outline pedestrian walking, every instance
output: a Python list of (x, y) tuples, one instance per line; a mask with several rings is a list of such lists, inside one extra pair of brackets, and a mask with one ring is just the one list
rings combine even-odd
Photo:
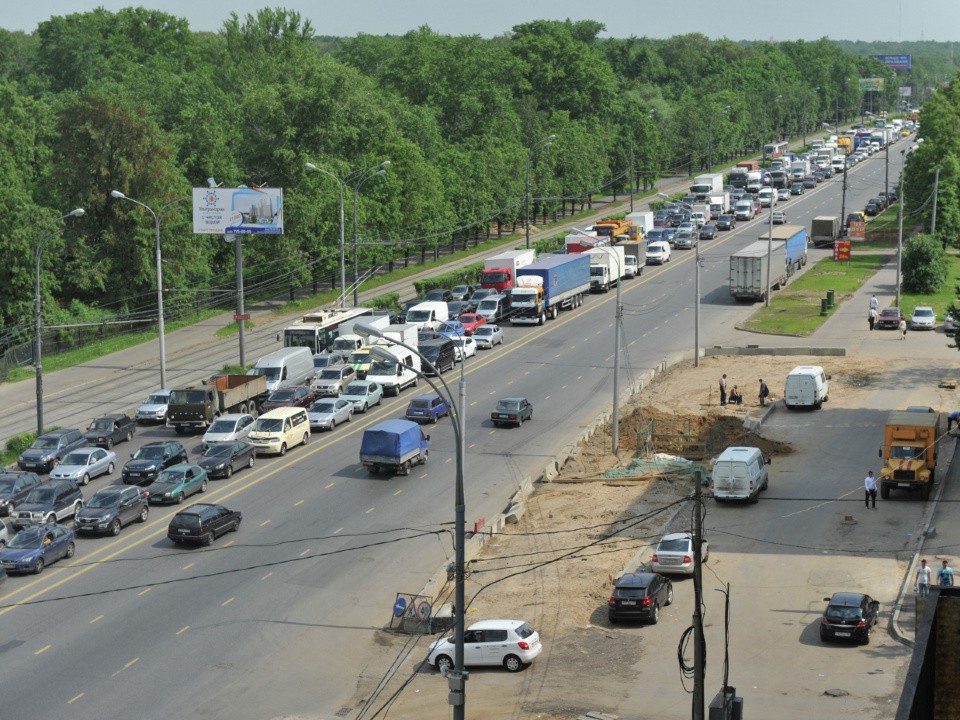
[(920, 566), (916, 571), (915, 589), (920, 596), (926, 596), (929, 594), (929, 590), (931, 575), (931, 569), (927, 564), (925, 559), (922, 558)]
[(739, 406), (742, 405), (743, 399), (742, 393), (739, 390), (737, 385), (734, 385), (730, 392), (728, 399), (728, 404), (735, 404)]
[(948, 587), (953, 586), (953, 570), (950, 568), (947, 560), (943, 560), (941, 568), (937, 570), (938, 585), (941, 587)]
[(899, 323), (900, 339), (903, 340), (905, 339), (907, 332), (907, 325), (905, 319), (902, 318)]
[(719, 381), (720, 401), (720, 405), (723, 406), (727, 404), (727, 400), (726, 381), (727, 375), (723, 374)]
[(867, 475), (864, 480), (865, 496), (865, 505), (870, 510), (872, 502), (872, 509), (876, 509), (877, 482), (872, 470), (867, 472)]
[(873, 332), (875, 325), (878, 316), (876, 308), (870, 308), (868, 316), (869, 329)]
[(761, 407), (765, 407), (765, 402), (770, 393), (768, 387), (761, 377), (759, 381), (760, 385), (759, 392), (759, 403)]
[(879, 306), (878, 300), (875, 294), (871, 298), (869, 304), (869, 310), (878, 310), (878, 304)]

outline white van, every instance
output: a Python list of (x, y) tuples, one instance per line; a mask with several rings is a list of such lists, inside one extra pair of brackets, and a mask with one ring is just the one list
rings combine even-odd
[(406, 318), (406, 324), (414, 325), (422, 329), (435, 329), (440, 324), (449, 320), (449, 310), (446, 302), (434, 301), (425, 301), (412, 307), (407, 311)]
[(398, 395), (404, 388), (418, 385), (421, 367), (420, 356), (399, 345), (390, 345), (385, 347), (398, 361), (391, 361), (375, 357), (368, 370), (364, 380), (378, 383), (382, 387), (384, 395)]
[(285, 455), (288, 449), (302, 443), (306, 445), (310, 435), (310, 426), (308, 414), (304, 408), (294, 407), (282, 407), (266, 412), (254, 421), (253, 425), (248, 435), (247, 441), (256, 448), (257, 454), (274, 453), (281, 455)]
[(625, 276), (628, 278), (636, 278), (642, 271), (639, 265), (637, 256), (633, 255), (624, 255), (624, 264)]
[(824, 369), (820, 366), (796, 366), (788, 375), (785, 382), (784, 397), (784, 404), (788, 409), (804, 407), (814, 407), (819, 409), (828, 399), (830, 376), (825, 374)]
[(711, 482), (714, 498), (719, 502), (730, 500), (745, 500), (754, 503), (758, 501), (759, 492), (766, 489), (768, 485), (768, 477), (767, 466), (770, 461), (762, 456), (761, 451), (755, 447), (731, 447), (724, 450), (714, 462), (711, 475)]
[(271, 392), (279, 388), (309, 383), (314, 374), (314, 365), (313, 356), (309, 347), (290, 347), (278, 350), (268, 354), (259, 359), (256, 364), (247, 374), (265, 376), (268, 390)]

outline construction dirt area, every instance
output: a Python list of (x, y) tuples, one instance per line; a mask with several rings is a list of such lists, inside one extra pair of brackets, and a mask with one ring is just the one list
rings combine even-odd
[[(743, 427), (746, 414), (759, 419), (758, 378), (767, 378), (774, 401), (781, 396), (783, 379), (795, 365), (818, 364), (831, 366), (831, 405), (852, 401), (891, 368), (873, 357), (850, 355), (841, 358), (762, 356), (706, 356), (698, 369), (689, 364), (670, 369), (636, 396), (622, 411), (620, 427), (621, 460), (611, 454), (610, 427), (600, 429), (565, 464), (557, 480), (537, 485), (518, 523), (507, 525), (469, 566), (466, 588), (468, 625), (483, 618), (523, 618), (541, 633), (544, 649), (531, 668), (516, 675), (497, 670), (474, 669), (467, 687), (469, 718), (513, 718), (517, 720), (570, 720), (592, 710), (613, 713), (636, 680), (634, 666), (649, 649), (633, 627), (610, 625), (606, 607), (614, 577), (625, 568), (649, 557), (648, 547), (666, 530), (690, 529), (691, 504), (682, 502), (694, 493), (693, 476), (665, 458), (646, 464), (639, 477), (604, 477), (605, 471), (629, 464), (638, 450), (681, 456), (708, 466), (711, 458), (730, 445), (755, 445), (772, 458), (793, 451), (788, 445), (756, 435)], [(380, 632), (384, 658), (408, 656), (373, 700), (374, 688), (383, 681), (384, 659), (364, 671), (359, 681), (356, 708), (369, 701), (367, 718), (405, 684), (382, 718), (450, 718), (446, 682), (431, 666), (416, 667), (437, 635), (424, 635), (412, 650), (410, 636)], [(729, 389), (738, 384), (744, 396), (744, 406), (719, 406), (718, 379), (725, 372)], [(657, 649), (664, 658), (675, 654), (674, 647)]]

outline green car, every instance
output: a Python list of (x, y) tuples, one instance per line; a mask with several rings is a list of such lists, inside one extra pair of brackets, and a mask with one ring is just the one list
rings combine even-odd
[(154, 482), (145, 489), (149, 504), (161, 504), (182, 503), (185, 498), (196, 493), (206, 492), (208, 477), (206, 470), (197, 465), (184, 463), (172, 466), (162, 471)]

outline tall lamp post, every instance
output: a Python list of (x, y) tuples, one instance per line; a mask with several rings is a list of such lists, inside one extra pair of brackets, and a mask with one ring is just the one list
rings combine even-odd
[[(149, 206), (142, 202), (128, 196), (117, 190), (113, 190), (110, 194), (112, 198), (126, 200), (144, 208), (153, 216), (155, 223), (155, 256), (157, 280), (158, 335), (159, 343), (160, 388), (166, 388), (165, 326), (164, 321), (162, 271), (162, 261), (160, 235), (160, 215)], [(170, 204), (182, 201), (179, 197)]]
[(901, 150), (902, 160), (899, 185), (898, 198), (899, 207), (898, 218), (898, 240), (897, 251), (896, 284), (895, 306), (900, 308), (901, 291), (902, 254), (903, 246), (903, 221), (905, 204), (904, 183), (906, 156), (918, 148), (923, 141), (922, 137), (921, 139), (917, 140), (917, 144), (905, 149)]
[(556, 134), (551, 134), (539, 142), (530, 149), (527, 156), (525, 178), (525, 231), (526, 247), (530, 248), (530, 204), (531, 200), (530, 185), (530, 168), (533, 157), (540, 150), (552, 145), (552, 141), (556, 138)]
[[(454, 402), (453, 395), (439, 371), (435, 373), (446, 391), (446, 397), (450, 402), (454, 421), (453, 425), (456, 443), (455, 514), (455, 584), (454, 614), (455, 626), (455, 651), (454, 668), (447, 675), (449, 691), (448, 700), (453, 709), (453, 720), (465, 720), (465, 684), (469, 675), (464, 666), (465, 592), (465, 502), (464, 483), (465, 427), (466, 389), (464, 369), (465, 358), (462, 358), (458, 402)], [(383, 335), (380, 329), (364, 323), (358, 323), (354, 325), (354, 333), (365, 337), (375, 337), (406, 349), (419, 357), (426, 366), (431, 366), (431, 362), (415, 348)], [(384, 348), (374, 346), (371, 351), (375, 356), (398, 363), (398, 358)], [(423, 376), (439, 396), (444, 396), (430, 379)]]
[(51, 230), (41, 238), (37, 245), (35, 253), (35, 295), (34, 318), (34, 361), (36, 381), (36, 392), (37, 406), (36, 415), (38, 436), (44, 432), (43, 403), (42, 361), (41, 312), (41, 287), (40, 264), (43, 247), (50, 239), (62, 232), (63, 228), (57, 226), (60, 222), (70, 217), (79, 217), (85, 214), (85, 209), (77, 208), (72, 211), (59, 217), (50, 224)]
[(386, 174), (386, 169), (391, 163), (388, 159), (375, 167), (361, 172), (353, 187), (353, 238), (354, 260), (354, 274), (353, 303), (354, 307), (358, 307), (359, 269), (358, 237), (357, 230), (357, 201), (359, 190), (364, 183), (374, 177), (381, 176)]
[[(695, 273), (695, 318), (694, 335), (695, 351), (694, 355), (695, 367), (700, 367), (700, 295), (700, 277), (701, 261), (699, 241), (699, 236), (696, 240)], [(692, 207), (689, 204), (680, 202), (679, 205), (683, 206), (692, 211)], [(658, 192), (658, 196), (668, 200), (670, 199), (668, 195)]]

